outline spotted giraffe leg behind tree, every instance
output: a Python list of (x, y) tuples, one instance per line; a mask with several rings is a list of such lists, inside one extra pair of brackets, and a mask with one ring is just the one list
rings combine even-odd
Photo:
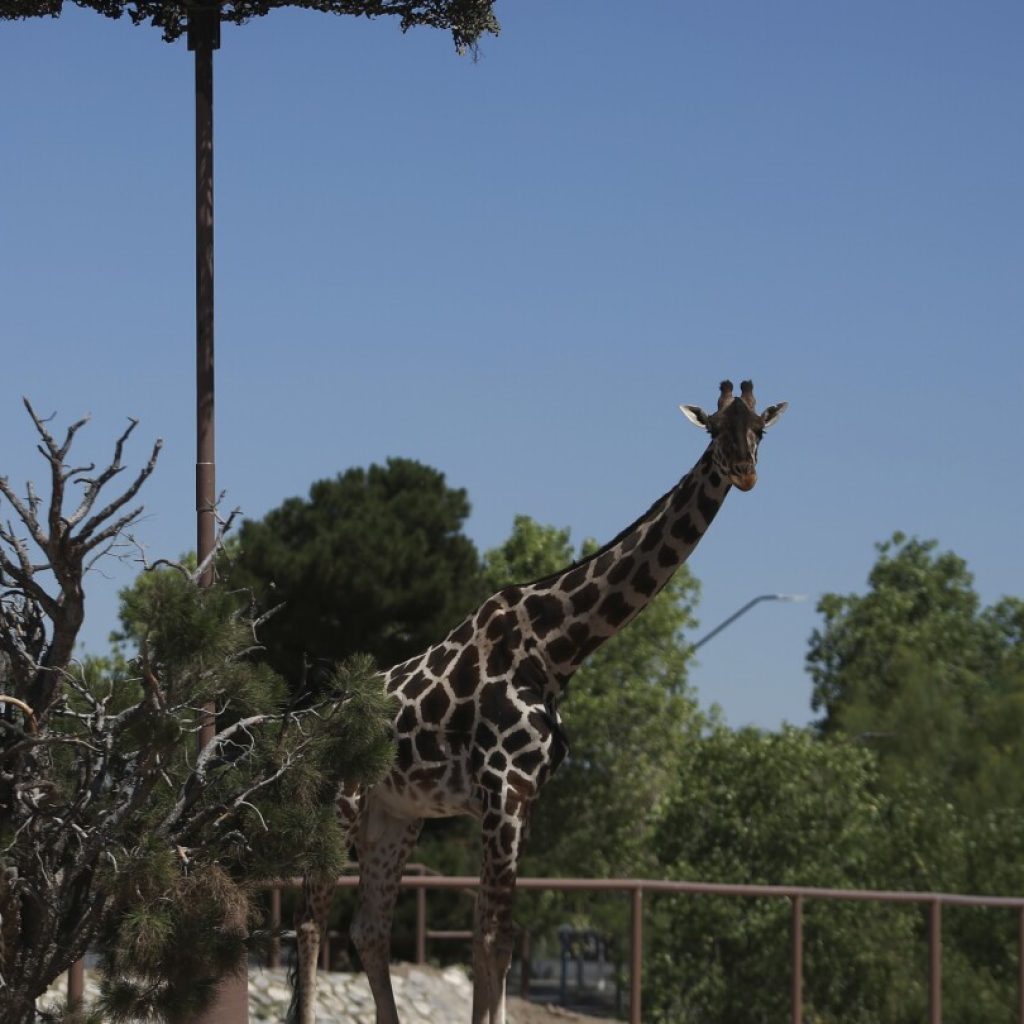
[(296, 979), (293, 988), (293, 1000), (287, 1016), (288, 1024), (315, 1024), (317, 972), (321, 940), (326, 929), (328, 912), (334, 889), (334, 880), (319, 882), (308, 876), (303, 879), (303, 897), (295, 922), (297, 953)]
[(472, 1024), (505, 1024), (505, 985), (514, 947), (515, 931), (512, 920), (517, 867), (528, 828), (528, 806), (511, 792), (491, 793), (483, 819), (483, 858), (475, 912), (473, 953), (474, 987)]
[(350, 935), (358, 953), (375, 1001), (377, 1024), (400, 1024), (390, 978), (390, 940), (393, 912), (404, 867), (421, 831), (423, 819), (401, 817), (388, 810), (371, 792), (367, 797), (355, 835), (360, 872), (357, 902), (350, 929)]

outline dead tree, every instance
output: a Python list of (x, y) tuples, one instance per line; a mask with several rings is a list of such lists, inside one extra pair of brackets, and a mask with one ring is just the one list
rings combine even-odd
[[(84, 579), (90, 567), (120, 541), (142, 512), (135, 497), (156, 466), (160, 441), (128, 485), (116, 490), (134, 420), (117, 440), (108, 466), (75, 465), (69, 456), (81, 419), (58, 440), (26, 401), (50, 474), (45, 499), (30, 483), (22, 496), (0, 476), (0, 1019), (9, 1024), (35, 1021), (37, 997), (90, 947), (102, 950), (107, 968), (106, 1003), (115, 1016), (151, 1014), (169, 1021), (200, 1009), (221, 975), (244, 966), (250, 909), (243, 876), (271, 877), (315, 867), (335, 867), (330, 808), (339, 768), (357, 778), (379, 774), (389, 760), (386, 701), (367, 664), (338, 675), (335, 691), (315, 705), (291, 712), (281, 704), (286, 687), (248, 657), (256, 644), (253, 618), (245, 604), (223, 587), (200, 589), (196, 571), (180, 566), (154, 571), (133, 588), (121, 613), (137, 650), (131, 659), (73, 661), (73, 651), (84, 616)], [(217, 712), (215, 740), (197, 754), (195, 737), (206, 706)]]

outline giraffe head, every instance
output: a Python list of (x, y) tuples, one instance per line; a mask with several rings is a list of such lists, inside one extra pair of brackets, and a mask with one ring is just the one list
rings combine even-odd
[(711, 436), (713, 465), (720, 474), (742, 491), (748, 491), (755, 486), (758, 445), (765, 431), (777, 421), (788, 406), (786, 402), (768, 406), (760, 414), (756, 410), (752, 381), (741, 382), (741, 394), (738, 400), (734, 398), (732, 381), (721, 382), (717, 411), (710, 415), (698, 406), (681, 405), (680, 409), (692, 423), (707, 430)]

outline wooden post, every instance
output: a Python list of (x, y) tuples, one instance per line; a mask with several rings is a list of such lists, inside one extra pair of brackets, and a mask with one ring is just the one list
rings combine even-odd
[(529, 930), (523, 930), (521, 938), (521, 960), (520, 993), (521, 998), (528, 1000), (530, 995), (531, 977), (531, 936)]
[(271, 891), (270, 925), (272, 932), (268, 967), (273, 968), (279, 968), (281, 948), (280, 938), (281, 922), (281, 890), (276, 885)]
[(67, 986), (68, 1008), (73, 1012), (82, 1009), (84, 997), (84, 959), (79, 959), (68, 969)]
[(426, 963), (426, 930), (427, 896), (425, 888), (421, 886), (416, 889), (416, 962), (421, 965)]

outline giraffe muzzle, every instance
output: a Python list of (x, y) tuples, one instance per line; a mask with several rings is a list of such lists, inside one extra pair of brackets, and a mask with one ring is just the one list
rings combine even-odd
[(753, 472), (752, 473), (742, 474), (731, 477), (731, 482), (740, 490), (746, 492), (751, 490), (755, 485), (757, 481), (757, 474)]

